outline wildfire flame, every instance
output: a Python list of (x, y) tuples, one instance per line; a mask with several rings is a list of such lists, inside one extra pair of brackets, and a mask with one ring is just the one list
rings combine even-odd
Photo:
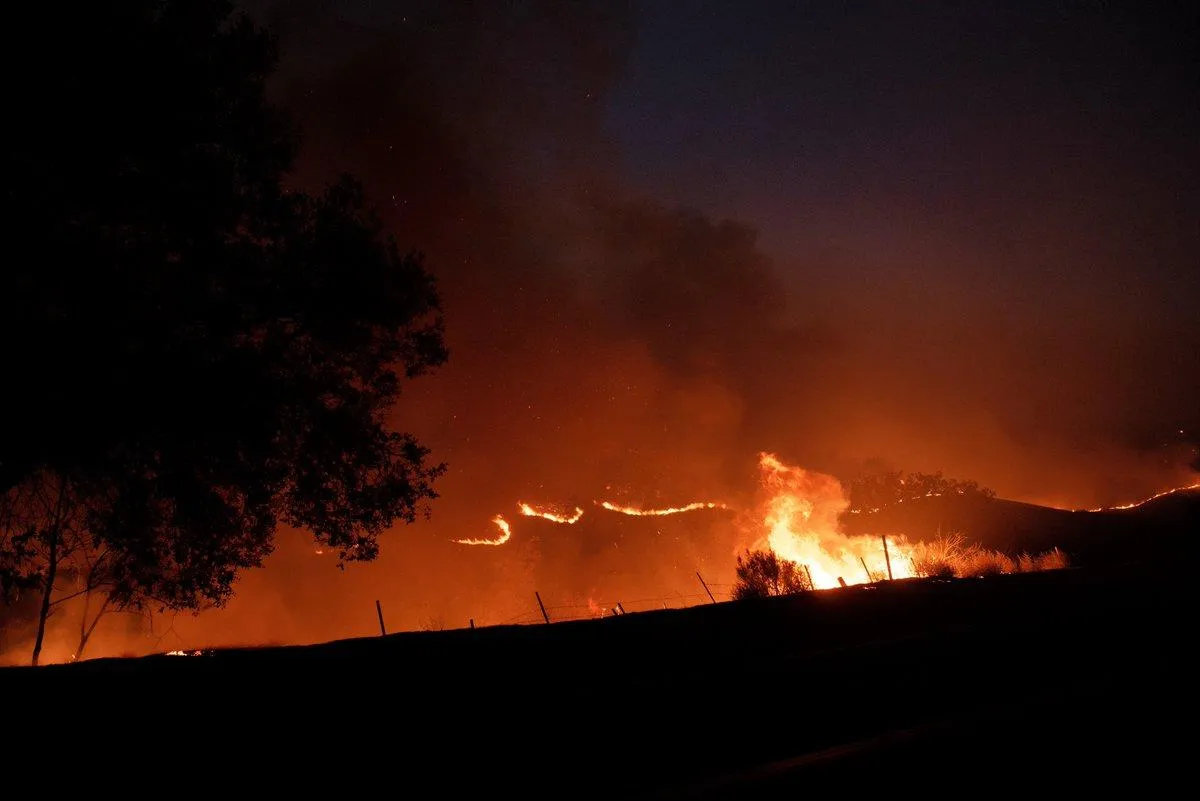
[(597, 504), (607, 510), (631, 516), (664, 516), (706, 509), (724, 509), (729, 508), (724, 504), (713, 502), (693, 502), (683, 506), (652, 509), (647, 509), (630, 506), (621, 506), (608, 501)]
[(463, 539), (453, 540), (456, 544), (471, 545), (482, 545), (497, 546), (502, 545), (507, 542), (511, 537), (511, 529), (509, 524), (501, 515), (497, 515), (491, 520), (499, 529), (501, 533), (499, 537), (494, 539), (479, 538), (477, 539)]
[(539, 517), (556, 523), (572, 525), (582, 518), (584, 512), (583, 508), (576, 507), (572, 515), (561, 514), (555, 507), (543, 506), (539, 508), (524, 502), (519, 502), (518, 507), (521, 515), (529, 517)]
[(1193, 484), (1174, 488), (1160, 492), (1142, 500), (1127, 504), (1109, 507), (1101, 507), (1085, 510), (1095, 512), (1125, 510), (1137, 508), (1160, 498), (1179, 493), (1196, 490), (1200, 490), (1200, 481)]
[[(847, 584), (866, 583), (872, 579), (868, 572), (881, 576), (888, 576), (887, 558), (881, 540), (870, 536), (846, 536), (839, 531), (838, 516), (848, 505), (841, 483), (831, 476), (787, 465), (772, 454), (762, 452), (759, 463), (763, 500), (759, 507), (757, 520), (764, 534), (756, 547), (766, 546), (778, 556), (805, 567), (816, 589), (838, 587), (840, 578)], [(912, 576), (911, 548), (901, 538), (890, 538), (888, 542), (892, 576), (897, 579)]]

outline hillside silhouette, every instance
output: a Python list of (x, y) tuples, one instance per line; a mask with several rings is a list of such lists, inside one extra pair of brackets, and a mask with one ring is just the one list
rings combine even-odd
[[(952, 795), (975, 782), (1024, 784), (1036, 770), (1039, 786), (1097, 786), (1118, 776), (1150, 786), (1180, 774), (1174, 725), (1166, 725), (1162, 711), (1192, 692), (1181, 632), (1191, 609), (1183, 582), (1162, 582), (1155, 571), (1125, 566), (958, 580), (918, 579), (570, 623), (410, 633), (305, 646), (221, 651), (0, 670), (0, 682), (13, 694), (47, 699), (47, 716), (27, 720), (11, 757), (37, 763), (53, 757), (38, 745), (86, 696), (88, 715), (105, 722), (105, 738), (85, 756), (100, 763), (127, 757), (126, 744), (136, 738), (140, 781), (174, 777), (183, 753), (203, 759), (200, 781), (240, 781), (244, 755), (266, 746), (283, 753), (316, 753), (306, 765), (264, 763), (255, 769), (278, 789), (366, 789), (385, 775), (402, 789), (436, 788), (445, 794), (512, 789), (524, 797), (683, 798), (766, 798), (821, 789), (890, 789), (888, 782), (917, 783), (926, 797)], [(140, 736), (162, 727), (171, 734), (162, 740)]]
[(1166, 495), (1132, 508), (1097, 511), (1073, 511), (1008, 500), (979, 497), (944, 496), (922, 498), (869, 513), (842, 516), (842, 525), (848, 534), (900, 534), (911, 540), (926, 540), (957, 533), (973, 543), (1012, 554), (1041, 552), (1057, 547), (1067, 552), (1076, 564), (1096, 565), (1163, 560), (1195, 548), (1200, 527), (1200, 490), (1188, 490)]

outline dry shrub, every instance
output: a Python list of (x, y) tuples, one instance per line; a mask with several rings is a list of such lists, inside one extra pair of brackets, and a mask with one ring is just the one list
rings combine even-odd
[(1056, 547), (1051, 550), (1033, 557), (1038, 570), (1046, 571), (1051, 570), (1062, 569), (1069, 566), (1069, 559), (1066, 553)]
[(955, 574), (960, 577), (978, 577), (1005, 574), (1010, 574), (1016, 571), (1016, 566), (1013, 559), (1002, 552), (990, 550), (978, 546), (974, 546), (961, 553), (955, 566)]
[(965, 547), (965, 538), (956, 534), (930, 541), (918, 543), (912, 547), (911, 559), (915, 575), (933, 578), (948, 578), (956, 576), (955, 565)]
[(1014, 559), (1003, 552), (987, 549), (977, 545), (968, 545), (962, 535), (956, 534), (917, 544), (912, 548), (911, 557), (914, 575), (933, 578), (964, 578), (1041, 571), (1065, 568), (1069, 565), (1068, 556), (1058, 548), (1039, 554), (1023, 553)]
[(736, 570), (737, 579), (732, 597), (737, 600), (794, 594), (812, 589), (806, 573), (795, 562), (779, 557), (772, 551), (746, 551), (744, 556), (738, 556)]

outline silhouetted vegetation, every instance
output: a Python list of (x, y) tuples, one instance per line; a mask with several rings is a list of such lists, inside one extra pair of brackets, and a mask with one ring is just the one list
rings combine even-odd
[(734, 599), (758, 598), (793, 594), (813, 589), (809, 579), (803, 568), (795, 563), (777, 556), (773, 551), (747, 550), (744, 556), (738, 556), (736, 571), (737, 578), (733, 593)]
[[(433, 482), (442, 471), (416, 439), (384, 423), (404, 381), (445, 361), (438, 293), (419, 256), (401, 253), (366, 207), (360, 185), (346, 177), (316, 197), (285, 188), (298, 140), (288, 116), (265, 101), (264, 85), (276, 62), (272, 38), (221, 1), (110, 0), (73, 6), (68, 14), (40, 3), (23, 6), (5, 20), (10, 32), (54, 33), (37, 81), (9, 81), (4, 213), (10, 257), (0, 275), (0, 341), (4, 350), (5, 387), (0, 418), (0, 585), (7, 600), (31, 591), (41, 595), (34, 661), (38, 659), (46, 620), (62, 599), (83, 594), (93, 614), (116, 608), (194, 608), (227, 600), (238, 571), (262, 563), (280, 523), (308, 529), (344, 561), (374, 558), (378, 535), (398, 520), (412, 521), (434, 496)], [(90, 633), (85, 615), (80, 648)]]
[(890, 471), (860, 475), (850, 481), (849, 488), (849, 512), (870, 512), (919, 498), (957, 495), (973, 497), (995, 498), (995, 491), (982, 487), (975, 481), (946, 478), (940, 471), (935, 473), (906, 473), (902, 471)]

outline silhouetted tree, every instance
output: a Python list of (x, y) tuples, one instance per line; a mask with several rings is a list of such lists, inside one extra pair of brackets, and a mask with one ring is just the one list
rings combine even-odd
[(738, 555), (736, 572), (737, 578), (733, 594), (734, 599), (757, 598), (793, 594), (813, 589), (802, 567), (793, 562), (779, 557), (772, 551), (747, 551), (744, 558)]
[(360, 185), (346, 177), (316, 197), (286, 189), (284, 179), (293, 162), (298, 137), (286, 115), (266, 102), (264, 86), (275, 62), (273, 39), (221, 0), (96, 0), (62, 13), (46, 4), (25, 4), (6, 15), (6, 23), (41, 60), (36, 79), (7, 52), (4, 220), (8, 256), (0, 278), (0, 339), (5, 377), (0, 418), (0, 581), (7, 594), (33, 588), (42, 595), (33, 661), (37, 663), (47, 619), (61, 598), (96, 595), (92, 611), (156, 606), (183, 610), (226, 601), (238, 570), (262, 563), (280, 523), (308, 529), (344, 561), (373, 559), (379, 535), (397, 520), (412, 521), (435, 495), (432, 483), (443, 470), (413, 436), (395, 431), (385, 419), (404, 381), (446, 360), (438, 294), (419, 256), (402, 254), (366, 209)]
[(887, 471), (860, 475), (851, 481), (849, 487), (849, 513), (867, 513), (883, 509), (893, 505), (925, 497), (948, 496), (952, 495), (991, 498), (995, 497), (995, 492), (972, 481), (946, 478), (940, 471), (936, 473), (905, 473), (901, 471)]

